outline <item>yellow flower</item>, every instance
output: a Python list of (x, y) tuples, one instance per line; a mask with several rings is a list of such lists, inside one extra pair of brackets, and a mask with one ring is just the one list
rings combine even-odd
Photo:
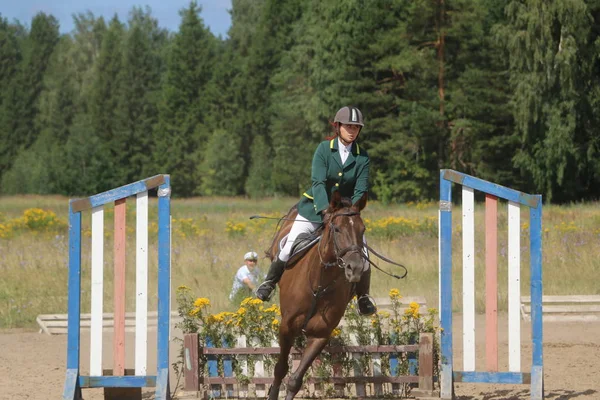
[(398, 289), (397, 289), (394, 288), (389, 291), (389, 297), (392, 299), (398, 299), (402, 298)]
[(191, 289), (187, 286), (185, 285), (181, 285), (176, 289), (182, 291), (186, 290), (190, 290)]
[(246, 312), (247, 311), (246, 308), (242, 307), (240, 307), (237, 312), (238, 315), (244, 315)]
[(341, 335), (341, 329), (337, 328), (333, 329), (333, 330), (331, 334), (332, 339), (333, 338), (337, 337)]
[(390, 313), (389, 312), (384, 310), (381, 310), (376, 313), (382, 318), (388, 318), (390, 317)]
[(197, 298), (194, 303), (194, 307), (195, 306), (199, 308), (205, 307), (210, 305), (210, 300), (206, 298)]
[(272, 326), (275, 326), (279, 325), (279, 320), (275, 319), (273, 319), (272, 322)]
[(199, 308), (194, 308), (196, 309), (191, 310), (189, 313), (190, 316), (194, 316), (197, 315), (200, 310)]
[(279, 307), (275, 304), (272, 305), (272, 306), (263, 310), (265, 312), (271, 312), (279, 315), (280, 314)]
[(411, 316), (414, 318), (418, 318), (420, 317), (419, 310), (420, 306), (419, 304), (415, 302), (411, 302), (409, 305), (409, 308), (406, 309), (404, 313), (407, 316)]
[(253, 297), (247, 297), (239, 304), (242, 306), (243, 306), (249, 303), (253, 300)]

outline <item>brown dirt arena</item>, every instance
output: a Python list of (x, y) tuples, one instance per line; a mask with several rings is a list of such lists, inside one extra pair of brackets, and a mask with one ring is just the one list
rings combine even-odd
[[(41, 400), (62, 398), (66, 360), (66, 336), (49, 336), (35, 332), (19, 330), (0, 330), (0, 399), (16, 399)], [(544, 323), (544, 340), (545, 388), (546, 398), (556, 400), (593, 400), (600, 399), (600, 323), (553, 323)], [(455, 389), (457, 400), (529, 400), (529, 387), (525, 385), (491, 385), (457, 384)], [(523, 321), (523, 370), (529, 370), (531, 359), (531, 347), (529, 343), (530, 324)], [(500, 369), (506, 369), (506, 319), (501, 316), (499, 326), (500, 346)], [(87, 368), (89, 347), (89, 336), (85, 331), (82, 335), (82, 352), (81, 363), (84, 374)], [(459, 328), (454, 332), (455, 348), (455, 366), (461, 366), (460, 349), (461, 332)], [(83, 390), (85, 400), (103, 398), (101, 390)], [(104, 345), (105, 363), (110, 366), (110, 335), (107, 334)], [(479, 315), (477, 323), (477, 337), (482, 340), (484, 317)], [(478, 340), (477, 346), (481, 356), (477, 360), (478, 365), (484, 365), (483, 353), (484, 341)], [(155, 351), (153, 344), (149, 350), (149, 362), (150, 372), (155, 364)], [(171, 348), (171, 362), (175, 361), (178, 345), (174, 343)], [(133, 367), (133, 354), (128, 354), (128, 367)], [(153, 399), (152, 392), (144, 392), (144, 398)], [(177, 381), (173, 374), (171, 380), (172, 391)], [(460, 327), (460, 318), (455, 318), (455, 326)], [(155, 335), (149, 334), (149, 344), (155, 339)], [(127, 346), (133, 342), (132, 336), (128, 336)]]

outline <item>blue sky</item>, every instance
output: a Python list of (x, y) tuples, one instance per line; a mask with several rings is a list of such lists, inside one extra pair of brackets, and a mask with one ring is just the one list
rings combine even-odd
[[(137, 1), (131, 0), (0, 0), (0, 14), (9, 21), (18, 20), (29, 27), (33, 15), (41, 11), (53, 15), (59, 20), (61, 33), (68, 33), (73, 29), (72, 14), (80, 12), (90, 11), (96, 16), (103, 16), (108, 20), (116, 13), (122, 21), (126, 21), (129, 12), (133, 6), (150, 6), (152, 14), (159, 22), (159, 26), (173, 31), (177, 30), (180, 21), (179, 10), (188, 6), (190, 2), (189, 0), (141, 0)], [(228, 12), (231, 7), (231, 0), (196, 0), (202, 7), (202, 18), (213, 34), (225, 37), (232, 21)]]

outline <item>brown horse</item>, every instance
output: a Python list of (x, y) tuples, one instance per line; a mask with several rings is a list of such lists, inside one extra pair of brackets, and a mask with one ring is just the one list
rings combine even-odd
[[(349, 200), (341, 198), (339, 192), (334, 192), (328, 209), (324, 214), (322, 235), (320, 241), (289, 269), (285, 271), (279, 283), (280, 289), (280, 305), (282, 317), (279, 332), (280, 353), (274, 372), (274, 380), (269, 392), (269, 400), (277, 400), (282, 381), (289, 369), (288, 357), (295, 338), (304, 332), (307, 338), (307, 344), (298, 367), (288, 379), (286, 400), (292, 400), (302, 386), (303, 378), (307, 370), (326, 345), (334, 328), (338, 325), (355, 290), (355, 285), (360, 279), (366, 265), (363, 250), (363, 238), (365, 227), (359, 212), (365, 207), (367, 199), (366, 193), (354, 207)], [(273, 259), (277, 255), (280, 239), (291, 230), (291, 221), (297, 216), (297, 210), (293, 207), (288, 214), (287, 220), (275, 235), (273, 243), (267, 254)]]

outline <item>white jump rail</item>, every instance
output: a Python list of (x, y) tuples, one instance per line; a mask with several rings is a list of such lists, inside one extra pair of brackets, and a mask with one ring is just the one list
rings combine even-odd
[[(600, 295), (550, 295), (542, 297), (543, 322), (587, 322), (600, 321)], [(521, 315), (523, 320), (527, 321), (531, 321), (531, 296), (521, 296)]]
[[(37, 316), (36, 320), (40, 328), (39, 333), (45, 333), (49, 335), (58, 335), (67, 334), (68, 330), (68, 314), (42, 314)], [(125, 315), (125, 332), (135, 332), (137, 312), (127, 312)], [(112, 331), (114, 326), (114, 313), (102, 313), (102, 326), (104, 331)], [(147, 323), (148, 331), (155, 331), (158, 324), (158, 313), (154, 311), (147, 313)], [(80, 314), (80, 329), (90, 331), (92, 324), (92, 314)], [(171, 326), (183, 320), (177, 312), (171, 311)]]
[[(404, 296), (399, 299), (399, 303), (404, 307), (410, 305), (410, 303), (417, 303), (419, 306), (419, 312), (422, 314), (427, 314), (427, 304), (426, 300), (424, 296)], [(379, 312), (380, 310), (391, 311), (392, 303), (389, 297), (374, 298), (376, 304)]]

